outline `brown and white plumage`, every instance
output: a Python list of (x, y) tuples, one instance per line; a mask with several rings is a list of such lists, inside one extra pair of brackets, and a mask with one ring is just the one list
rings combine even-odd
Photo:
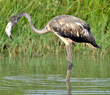
[(65, 38), (68, 38), (74, 41), (79, 42), (91, 43), (93, 46), (99, 48), (95, 41), (95, 40), (93, 36), (90, 28), (88, 24), (84, 21), (76, 17), (71, 16), (67, 15), (61, 15), (56, 17), (55, 17), (47, 24), (51, 27), (51, 31), (52, 30), (59, 35)]
[(68, 15), (63, 15), (57, 16), (50, 20), (48, 24), (42, 29), (41, 30), (37, 30), (33, 25), (31, 17), (28, 13), (20, 13), (17, 15), (15, 15), (11, 17), (8, 24), (7, 25), (5, 30), (8, 36), (8, 37), (12, 39), (11, 35), (11, 31), (12, 27), (16, 25), (20, 19), (20, 18), (24, 16), (25, 17), (27, 18), (30, 23), (30, 25), (33, 31), (39, 34), (44, 34), (49, 32), (53, 32), (54, 33), (65, 43), (67, 51), (68, 57), (68, 65), (67, 80), (70, 78), (70, 73), (72, 66), (72, 61), (71, 50), (70, 43), (74, 44), (74, 42), (72, 41), (79, 42), (90, 43), (92, 45), (97, 48), (99, 48), (99, 46), (97, 45), (93, 36), (90, 28), (88, 24), (84, 21), (76, 17), (75, 17)]

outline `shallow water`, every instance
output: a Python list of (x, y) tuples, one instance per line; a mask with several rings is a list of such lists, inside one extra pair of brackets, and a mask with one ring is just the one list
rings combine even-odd
[[(38, 56), (38, 55), (31, 57), (33, 56), (24, 55), (26, 56), (18, 56), (11, 58), (3, 56), (0, 59), (1, 60), (0, 65), (0, 91), (1, 95), (26, 95), (67, 95), (67, 88), (66, 81), (65, 76), (66, 78), (67, 63), (66, 56), (62, 56), (58, 55), (56, 58), (56, 55), (52, 55), (49, 57), (46, 55), (42, 56)], [(101, 95), (110, 94), (110, 71), (109, 66), (110, 68), (110, 63), (109, 57), (104, 59), (100, 60), (100, 58), (94, 57), (88, 57), (92, 55), (88, 55), (85, 57), (81, 57), (81, 55), (80, 55), (73, 56), (74, 60), (73, 61), (74, 65), (72, 69), (70, 81), (71, 89), (71, 94), (75, 95), (78, 94), (90, 94), (88, 95), (94, 94), (96, 95), (103, 94)]]

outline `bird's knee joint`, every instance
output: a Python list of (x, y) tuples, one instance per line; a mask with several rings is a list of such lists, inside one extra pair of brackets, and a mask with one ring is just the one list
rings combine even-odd
[(71, 70), (73, 65), (72, 62), (68, 62), (68, 69)]

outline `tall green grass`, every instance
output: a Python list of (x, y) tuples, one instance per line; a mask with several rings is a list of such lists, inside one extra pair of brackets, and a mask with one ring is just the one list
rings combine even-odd
[[(12, 32), (13, 41), (10, 40), (7, 36), (5, 32), (5, 28), (7, 24), (9, 19), (13, 14), (17, 14), (22, 12), (26, 12), (30, 14), (32, 18), (33, 23), (36, 28), (39, 29), (43, 28), (53, 17), (64, 14), (69, 15), (76, 16), (82, 19), (87, 22), (90, 26), (94, 36), (98, 45), (101, 46), (101, 50), (99, 50), (100, 55), (101, 54), (110, 52), (110, 5), (110, 1), (108, 0), (46, 0), (48, 1), (42, 0), (0, 0), (0, 45), (0, 49), (1, 53), (9, 54), (10, 56), (19, 53), (28, 53), (26, 54), (38, 53), (42, 54), (45, 52), (53, 52), (57, 53), (62, 50), (65, 49), (64, 44), (60, 39), (53, 34), (52, 33), (40, 35), (33, 32), (30, 27), (29, 23), (27, 19), (23, 17), (15, 27), (13, 27)], [(81, 52), (83, 49), (83, 52), (85, 52), (89, 51), (94, 52), (88, 48), (87, 48), (85, 44), (75, 44), (78, 46), (74, 47), (73, 52)]]

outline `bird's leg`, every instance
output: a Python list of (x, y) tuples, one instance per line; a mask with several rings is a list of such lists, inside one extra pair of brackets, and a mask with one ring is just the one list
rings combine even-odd
[(72, 68), (73, 63), (72, 65), (72, 59), (71, 50), (71, 46), (70, 45), (66, 45), (67, 52), (68, 58), (68, 69), (71, 70)]
[(68, 58), (68, 68), (67, 72), (66, 81), (68, 93), (68, 95), (73, 95), (71, 93), (70, 80), (70, 75), (73, 63), (72, 65), (72, 57), (71, 52), (71, 48), (70, 44), (68, 45), (66, 45), (67, 52)]
[(70, 45), (66, 45), (67, 52), (68, 58), (68, 68), (67, 72), (66, 81), (70, 80), (70, 75), (73, 64), (72, 63), (72, 59), (71, 50), (71, 46)]

